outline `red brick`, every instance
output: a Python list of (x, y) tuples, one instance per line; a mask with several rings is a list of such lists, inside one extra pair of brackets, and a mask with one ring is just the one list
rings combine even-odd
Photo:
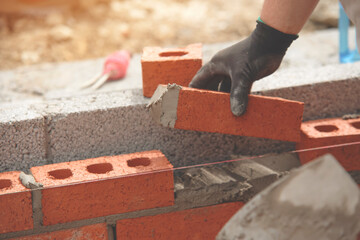
[(183, 48), (163, 49), (159, 47), (145, 47), (143, 51), (141, 62), (142, 66), (143, 92), (144, 96), (151, 97), (159, 84), (177, 83), (178, 85), (188, 86), (193, 77), (202, 65), (202, 48), (201, 44), (193, 44)]
[[(355, 119), (345, 120), (338, 118), (333, 119), (323, 119), (305, 122), (301, 126), (301, 142), (297, 143), (297, 150), (317, 148), (322, 147), (321, 149), (302, 151), (298, 153), (300, 160), (304, 164), (318, 157), (327, 153), (332, 154), (347, 171), (360, 170), (360, 119)], [(330, 147), (334, 145), (350, 143), (354, 143), (359, 142), (358, 144), (344, 146)]]
[(243, 203), (238, 202), (234, 203), (229, 203), (207, 207), (192, 209), (152, 216), (140, 217), (141, 218), (119, 220), (117, 223), (117, 239), (135, 239), (140, 240), (147, 239), (168, 240), (172, 239), (177, 240), (187, 240), (196, 239), (200, 240), (205, 239), (214, 239), (223, 226), (243, 205)]
[(175, 124), (175, 128), (190, 130), (221, 133), (227, 134), (267, 138), (288, 141), (300, 141), (300, 128), (303, 111), (303, 103), (279, 98), (249, 95), (249, 99), (247, 111), (243, 116), (237, 117), (233, 115), (230, 109), (230, 98), (228, 93), (195, 89), (183, 87), (180, 91), (177, 109), (177, 119)]
[(81, 240), (85, 239), (94, 240), (107, 240), (108, 236), (106, 224), (98, 224), (94, 225), (91, 225), (78, 228), (70, 229), (63, 230), (40, 234), (38, 235), (27, 236), (18, 238), (15, 239), (17, 240), (67, 240), (65, 239), (72, 240)]
[(26, 230), (33, 228), (32, 207), (31, 192), (22, 185), (19, 179), (20, 172), (4, 172), (0, 174), (0, 234), (10, 232)]
[(144, 152), (117, 156), (105, 157), (56, 164), (30, 168), (36, 180), (44, 184), (45, 189), (42, 190), (42, 199), (43, 225), (49, 225), (121, 213), (151, 208), (161, 207), (173, 205), (174, 201), (173, 182), (173, 175), (172, 166), (163, 154), (159, 151)]

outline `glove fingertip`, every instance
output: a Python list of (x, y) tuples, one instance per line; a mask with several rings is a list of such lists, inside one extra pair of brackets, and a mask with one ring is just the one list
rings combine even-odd
[(206, 82), (206, 77), (209, 77), (205, 75), (207, 74), (204, 74), (204, 70), (202, 67), (195, 75), (192, 79), (188, 86), (194, 88), (201, 88), (201, 86), (203, 82)]
[(240, 116), (244, 114), (245, 114), (247, 107), (247, 97), (241, 101), (238, 99), (231, 97), (230, 99), (231, 109), (232, 113), (236, 116)]

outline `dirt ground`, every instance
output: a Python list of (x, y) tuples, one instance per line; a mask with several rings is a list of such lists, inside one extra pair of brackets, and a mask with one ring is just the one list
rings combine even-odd
[[(209, 43), (229, 41), (238, 39), (249, 34), (255, 26), (255, 20), (259, 16), (262, 3), (262, 0), (207, 0), (154, 0), (150, 1), (130, 0), (41, 0), (34, 1), (24, 0), (0, 0), (0, 70), (15, 68), (20, 66), (48, 62), (60, 62), (102, 57), (116, 50), (125, 49), (131, 52), (140, 52), (144, 46), (181, 46), (196, 42)], [(321, 14), (315, 13), (303, 31), (332, 27), (337, 23), (334, 19), (334, 5), (327, 3), (317, 8)]]

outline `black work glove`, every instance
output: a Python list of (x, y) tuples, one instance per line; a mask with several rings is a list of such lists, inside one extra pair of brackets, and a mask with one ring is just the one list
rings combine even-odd
[(212, 90), (217, 90), (225, 92), (230, 92), (230, 96), (231, 110), (235, 116), (239, 116), (245, 113), (249, 95), (253, 82), (271, 74), (278, 69), (285, 54), (287, 49), (290, 45), (298, 36), (283, 33), (257, 20), (256, 28), (249, 37), (244, 40), (218, 52), (211, 60), (200, 69), (194, 77), (189, 85), (189, 87)]

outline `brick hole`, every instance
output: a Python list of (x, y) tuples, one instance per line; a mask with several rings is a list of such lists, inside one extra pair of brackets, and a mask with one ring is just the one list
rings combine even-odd
[(318, 125), (320, 126), (314, 126), (316, 127), (314, 128), (320, 132), (331, 132), (339, 130), (337, 129), (339, 128), (334, 125)]
[(161, 57), (170, 57), (183, 56), (189, 53), (186, 51), (170, 51), (168, 52), (163, 52), (158, 55)]
[(147, 166), (149, 166), (151, 162), (149, 158), (134, 158), (136, 159), (132, 159), (127, 161), (127, 165), (130, 167)]
[(3, 189), (8, 188), (12, 186), (12, 184), (11, 180), (7, 179), (0, 179), (0, 190)]
[(351, 125), (356, 128), (359, 129), (360, 129), (360, 121), (356, 122), (352, 122)]
[(98, 174), (104, 174), (109, 172), (113, 170), (113, 168), (112, 164), (108, 163), (97, 163), (99, 164), (94, 164), (87, 166), (87, 171), (91, 173)]
[(55, 170), (48, 172), (48, 174), (51, 178), (56, 179), (65, 179), (71, 177), (73, 175), (70, 169), (57, 169), (59, 170)]

